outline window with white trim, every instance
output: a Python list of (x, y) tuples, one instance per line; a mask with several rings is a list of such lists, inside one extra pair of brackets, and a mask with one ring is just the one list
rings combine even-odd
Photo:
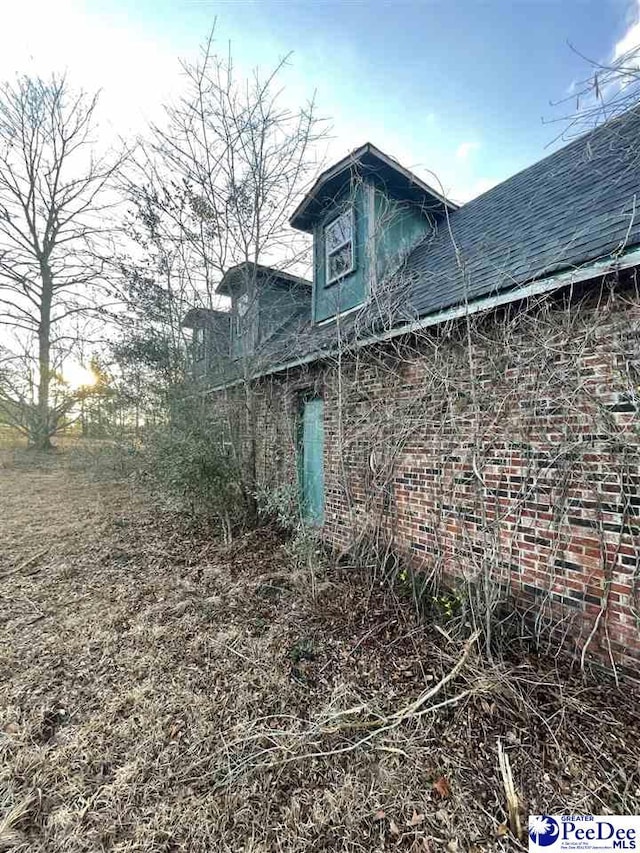
[(326, 285), (331, 284), (354, 270), (355, 266), (354, 237), (354, 215), (352, 209), (342, 214), (325, 226), (324, 232), (325, 242)]

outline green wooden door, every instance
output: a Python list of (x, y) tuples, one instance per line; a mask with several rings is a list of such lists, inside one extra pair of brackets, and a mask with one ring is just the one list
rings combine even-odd
[(324, 467), (323, 463), (324, 449), (324, 405), (323, 400), (316, 398), (304, 401), (303, 408), (302, 439), (302, 469), (301, 473), (302, 499), (304, 516), (307, 521), (313, 524), (319, 525), (323, 523), (324, 511)]

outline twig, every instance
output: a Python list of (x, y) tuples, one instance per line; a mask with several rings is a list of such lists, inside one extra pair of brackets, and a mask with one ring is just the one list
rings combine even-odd
[(393, 718), (401, 720), (413, 715), (431, 698), (439, 693), (449, 682), (455, 678), (465, 664), (474, 645), (480, 635), (480, 631), (476, 630), (466, 642), (461, 657), (452, 669), (435, 685), (426, 691), (417, 698), (415, 702), (393, 715)]
[(230, 645), (225, 643), (224, 646), (227, 650), (234, 654), (246, 662), (253, 666), (255, 666), (257, 662), (244, 655), (240, 652)]
[(20, 572), (34, 563), (41, 557), (48, 553), (50, 546), (48, 546), (37, 553), (13, 569), (0, 575), (0, 580), (3, 580)]
[[(394, 720), (390, 724), (377, 729), (354, 743), (337, 749), (305, 754), (296, 756), (292, 756), (281, 761), (267, 766), (277, 766), (295, 761), (325, 757), (352, 752), (362, 746), (369, 742), (376, 736), (396, 729), (406, 718), (399, 718)], [(430, 712), (455, 704), (468, 695), (469, 691), (464, 691), (463, 693), (446, 700), (423, 711), (421, 715)]]
[(497, 744), (499, 765), (506, 797), (508, 810), (509, 824), (512, 834), (519, 840), (522, 836), (522, 830), (519, 811), (519, 800), (515, 788), (509, 759), (506, 753), (504, 752), (500, 738), (497, 738)]

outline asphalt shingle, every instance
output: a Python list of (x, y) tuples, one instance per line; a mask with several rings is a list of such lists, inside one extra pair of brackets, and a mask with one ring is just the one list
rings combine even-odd
[(421, 316), (513, 287), (632, 248), (640, 242), (640, 149), (640, 107), (578, 139), (451, 213), (447, 222), (440, 222), (436, 233), (416, 247), (406, 261), (405, 272), (413, 278), (408, 298), (416, 315)]

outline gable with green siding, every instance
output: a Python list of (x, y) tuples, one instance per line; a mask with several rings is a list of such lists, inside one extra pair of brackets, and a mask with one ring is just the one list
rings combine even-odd
[(415, 204), (410, 204), (390, 197), (382, 187), (375, 187), (375, 235), (376, 281), (381, 282), (386, 275), (390, 274), (432, 227), (430, 220)]

